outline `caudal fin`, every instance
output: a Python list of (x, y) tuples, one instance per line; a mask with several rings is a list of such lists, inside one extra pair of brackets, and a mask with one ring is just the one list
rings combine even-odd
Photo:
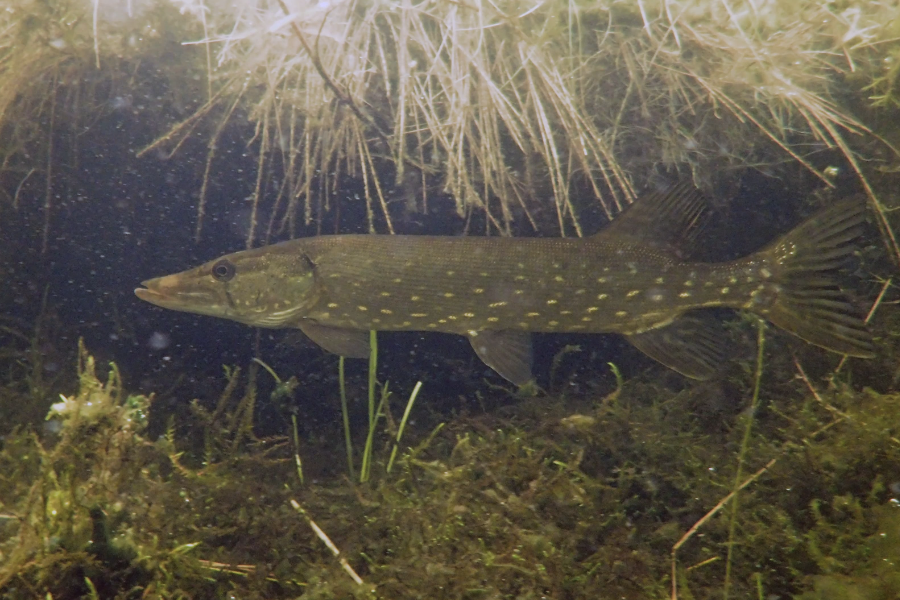
[(832, 271), (839, 269), (854, 249), (854, 242), (861, 234), (865, 216), (865, 204), (857, 199), (837, 203), (809, 219), (763, 251), (772, 270), (771, 281), (774, 285), (766, 306), (759, 311), (774, 324), (813, 344), (838, 353), (865, 358), (874, 356), (872, 337), (859, 310), (831, 276)]

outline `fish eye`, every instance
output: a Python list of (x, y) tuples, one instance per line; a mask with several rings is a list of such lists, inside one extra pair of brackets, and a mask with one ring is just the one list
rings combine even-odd
[(235, 265), (226, 259), (222, 259), (214, 264), (211, 270), (213, 277), (217, 280), (223, 282), (231, 280), (235, 274)]

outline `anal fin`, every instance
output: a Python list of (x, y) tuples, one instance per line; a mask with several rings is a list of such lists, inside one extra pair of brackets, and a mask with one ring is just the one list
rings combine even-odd
[(523, 386), (533, 379), (531, 370), (532, 362), (532, 350), (531, 337), (528, 332), (487, 330), (469, 332), (468, 337), (473, 348), (481, 360), (504, 378), (518, 386)]
[(301, 321), (296, 326), (311, 340), (328, 352), (349, 358), (367, 358), (370, 352), (369, 337), (369, 331), (348, 329), (322, 325), (311, 321)]
[(692, 314), (677, 318), (668, 325), (637, 334), (626, 336), (633, 345), (652, 358), (687, 377), (700, 380), (708, 379), (714, 375), (724, 360), (725, 336), (719, 322), (711, 317)]

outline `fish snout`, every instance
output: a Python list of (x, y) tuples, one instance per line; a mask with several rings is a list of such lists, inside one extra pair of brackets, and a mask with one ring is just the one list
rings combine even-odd
[(192, 305), (212, 303), (213, 299), (211, 292), (187, 285), (183, 278), (179, 274), (175, 274), (147, 280), (141, 283), (142, 287), (133, 290), (138, 298), (164, 308), (189, 310)]

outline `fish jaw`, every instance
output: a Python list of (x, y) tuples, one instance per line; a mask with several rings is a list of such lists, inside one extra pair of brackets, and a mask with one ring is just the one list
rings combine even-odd
[(188, 285), (182, 273), (147, 280), (141, 283), (142, 287), (134, 290), (136, 296), (140, 299), (160, 307), (172, 310), (228, 318), (228, 306), (221, 303), (219, 296), (213, 290)]

